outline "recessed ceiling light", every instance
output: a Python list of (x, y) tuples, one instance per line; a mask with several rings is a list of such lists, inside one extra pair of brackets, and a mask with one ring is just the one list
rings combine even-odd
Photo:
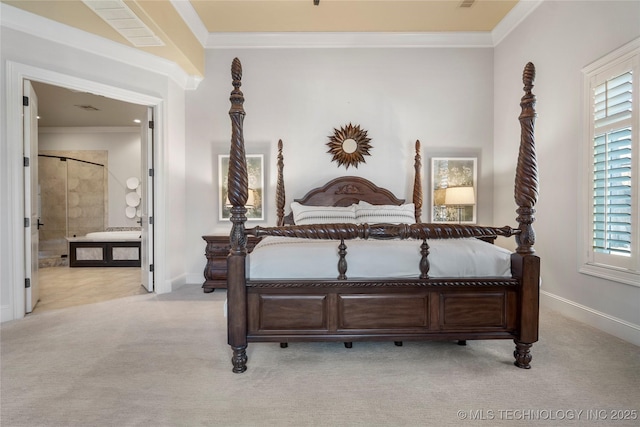
[(82, 0), (86, 5), (136, 47), (165, 46), (164, 42), (156, 35), (153, 32), (122, 0)]

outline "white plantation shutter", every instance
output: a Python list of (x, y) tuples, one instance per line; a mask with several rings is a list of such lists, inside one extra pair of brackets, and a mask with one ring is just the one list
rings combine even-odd
[(593, 203), (593, 248), (594, 252), (627, 256), (631, 256), (632, 217), (632, 72), (629, 71), (603, 83), (595, 88), (594, 101)]
[(583, 253), (580, 271), (609, 279), (640, 286), (640, 144), (638, 136), (640, 129), (640, 38), (590, 65), (584, 70), (588, 120), (588, 151), (585, 175), (585, 206), (588, 212), (583, 220)]

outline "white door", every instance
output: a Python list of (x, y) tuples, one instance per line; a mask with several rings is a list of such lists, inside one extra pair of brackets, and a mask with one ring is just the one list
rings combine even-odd
[(141, 214), (139, 222), (142, 228), (141, 251), (141, 264), (142, 284), (149, 292), (154, 292), (153, 255), (154, 240), (153, 227), (153, 140), (154, 135), (153, 126), (153, 108), (147, 108), (147, 118), (141, 126), (142, 167), (141, 190)]
[(40, 222), (39, 211), (38, 156), (37, 96), (30, 82), (25, 80), (23, 84), (23, 127), (24, 149), (23, 153), (24, 159), (24, 208), (25, 226), (24, 231), (25, 247), (25, 313), (32, 312), (39, 299), (38, 273), (39, 231)]

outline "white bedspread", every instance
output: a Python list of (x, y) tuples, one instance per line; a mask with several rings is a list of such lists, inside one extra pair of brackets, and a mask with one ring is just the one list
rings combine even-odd
[[(256, 246), (248, 258), (248, 274), (250, 279), (335, 279), (338, 275), (338, 247), (341, 241), (304, 239), (281, 237), (265, 237)], [(428, 241), (429, 247), (430, 277), (511, 277), (510, 262), (511, 251), (474, 238), (464, 239), (441, 239)], [(384, 277), (395, 278), (419, 278), (420, 247), (422, 240), (344, 240), (347, 247), (346, 259), (348, 268), (345, 276), (351, 279)]]

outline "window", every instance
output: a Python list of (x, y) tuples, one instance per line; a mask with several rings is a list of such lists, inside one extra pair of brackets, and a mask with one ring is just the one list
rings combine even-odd
[(640, 144), (638, 134), (640, 130), (640, 38), (584, 69), (585, 79), (585, 95), (588, 127), (586, 149), (585, 187), (586, 191), (585, 205), (587, 212), (583, 227), (584, 242), (581, 272), (640, 286), (640, 204), (639, 200), (640, 180)]

